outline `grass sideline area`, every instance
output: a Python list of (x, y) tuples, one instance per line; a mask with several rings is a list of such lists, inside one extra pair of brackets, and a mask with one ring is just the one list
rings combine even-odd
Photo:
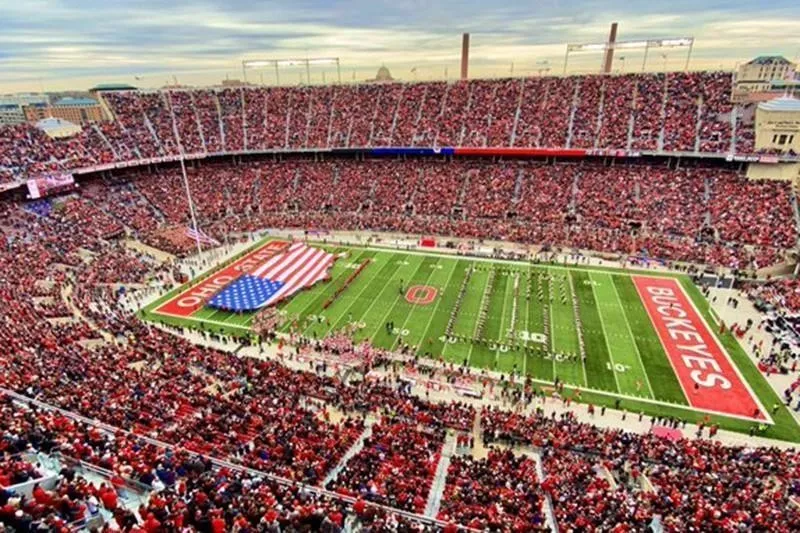
[[(556, 376), (573, 392), (580, 389), (580, 402), (627, 409), (629, 416), (672, 416), (695, 423), (705, 418), (725, 429), (748, 433), (755, 422), (706, 412), (690, 406), (630, 275), (637, 274), (677, 279), (765, 409), (769, 411), (774, 422), (758, 435), (800, 443), (800, 427), (730, 332), (719, 333), (708, 302), (685, 274), (602, 267), (520, 262), (453, 255), (434, 251), (405, 251), (367, 246), (313, 243), (343, 256), (333, 266), (330, 280), (300, 293), (278, 305), (286, 320), (281, 330), (318, 338), (347, 327), (354, 330), (355, 340), (368, 340), (379, 348), (397, 349), (403, 344), (411, 345), (418, 355), (502, 373), (528, 376), (541, 386), (551, 386)], [(234, 313), (203, 307), (185, 319), (156, 313), (157, 308), (274, 238), (264, 237), (243, 251), (145, 307), (139, 314), (145, 320), (248, 338), (254, 313)], [(345, 287), (348, 277), (366, 261), (368, 266)], [(771, 407), (777, 403), (780, 409), (772, 414)]]

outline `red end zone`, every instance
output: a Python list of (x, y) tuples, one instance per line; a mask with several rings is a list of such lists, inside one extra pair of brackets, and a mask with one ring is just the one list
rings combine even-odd
[(717, 413), (753, 419), (766, 419), (758, 403), (724, 350), (697, 311), (677, 280), (670, 278), (658, 278), (639, 276), (631, 276), (683, 389), (685, 395), (692, 407)]
[(197, 284), (192, 286), (159, 307), (153, 312), (167, 315), (181, 317), (189, 317), (196, 311), (204, 306), (207, 301), (224, 287), (236, 279), (243, 273), (256, 267), (272, 256), (285, 250), (290, 243), (285, 241), (270, 241)]

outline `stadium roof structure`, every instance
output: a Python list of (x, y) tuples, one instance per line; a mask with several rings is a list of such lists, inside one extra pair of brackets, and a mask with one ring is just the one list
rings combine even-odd
[(749, 64), (765, 65), (778, 64), (788, 64), (791, 62), (784, 57), (779, 55), (767, 55), (763, 56), (759, 56), (746, 63)]
[(126, 91), (137, 90), (137, 88), (131, 85), (127, 84), (119, 84), (109, 83), (107, 84), (99, 84), (89, 90), (90, 92), (107, 91)]
[(91, 98), (84, 98), (66, 97), (57, 101), (52, 105), (57, 106), (91, 106), (98, 105), (97, 101)]
[(769, 101), (760, 103), (758, 107), (758, 110), (778, 112), (800, 112), (800, 99), (799, 99), (786, 96), (778, 98)]
[(80, 133), (81, 127), (69, 121), (59, 118), (50, 117), (37, 121), (36, 127), (52, 138), (68, 137)]

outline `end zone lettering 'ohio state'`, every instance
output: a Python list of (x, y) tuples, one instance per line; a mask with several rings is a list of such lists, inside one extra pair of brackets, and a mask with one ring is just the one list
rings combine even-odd
[(249, 271), (260, 265), (267, 259), (285, 250), (291, 243), (284, 241), (270, 241), (199, 283), (194, 285), (156, 309), (154, 313), (180, 317), (188, 317), (204, 306), (206, 302), (228, 284), (237, 279), (244, 273)]
[(705, 410), (742, 417), (760, 419), (765, 418), (757, 402), (730, 360), (728, 355), (701, 317), (676, 279), (632, 276), (635, 285), (682, 387), (685, 395), (691, 406)]

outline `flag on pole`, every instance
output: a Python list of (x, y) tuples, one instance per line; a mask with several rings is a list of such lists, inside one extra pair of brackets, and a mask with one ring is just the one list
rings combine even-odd
[(213, 246), (219, 246), (220, 242), (206, 234), (201, 228), (195, 231), (192, 227), (187, 227), (185, 231), (186, 236), (193, 240), (199, 240), (201, 243)]
[(275, 304), (303, 289), (309, 287), (329, 276), (329, 270), (336, 258), (323, 250), (300, 243), (295, 243), (285, 252), (275, 255), (253, 271), (244, 274), (213, 297), (207, 304), (212, 307), (232, 311), (249, 311)]

